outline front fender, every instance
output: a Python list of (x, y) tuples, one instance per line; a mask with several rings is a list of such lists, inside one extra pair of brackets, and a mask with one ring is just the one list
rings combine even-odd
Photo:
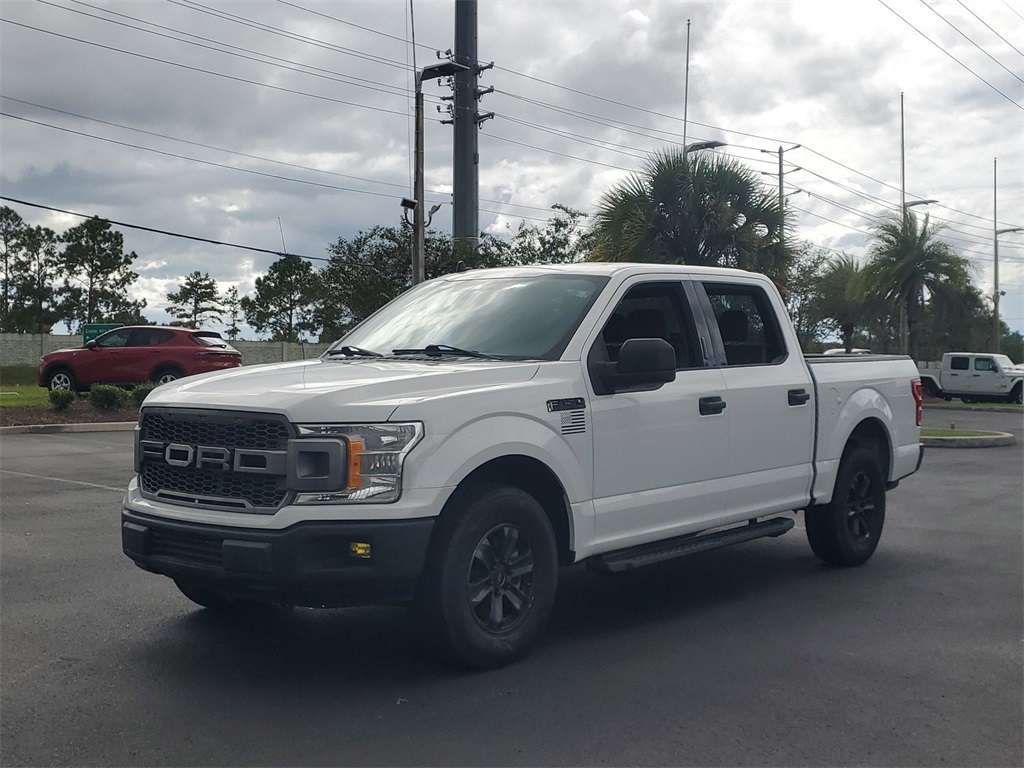
[(524, 414), (487, 414), (463, 424), (445, 435), (430, 435), (428, 430), (422, 443), (415, 448), (407, 464), (409, 487), (455, 487), (477, 468), (494, 459), (518, 455), (533, 458), (548, 467), (561, 483), (570, 501), (575, 502), (589, 498), (589, 465), (585, 468), (578, 455), (588, 456), (591, 452), (589, 432), (572, 436), (573, 446), (547, 423)]

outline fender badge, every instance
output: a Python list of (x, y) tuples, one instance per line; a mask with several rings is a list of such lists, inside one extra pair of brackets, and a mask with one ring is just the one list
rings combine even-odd
[(568, 398), (562, 399), (548, 400), (546, 404), (548, 412), (553, 412), (584, 409), (586, 405), (584, 398)]

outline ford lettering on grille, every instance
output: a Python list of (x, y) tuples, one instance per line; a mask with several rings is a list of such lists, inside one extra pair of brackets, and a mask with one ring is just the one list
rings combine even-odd
[(288, 494), (286, 482), (288, 441), (295, 434), (284, 416), (194, 409), (144, 408), (137, 435), (136, 460), (141, 492), (145, 497), (206, 508), (273, 514), (284, 502)]
[(141, 459), (160, 461), (175, 467), (192, 467), (196, 468), (259, 474), (286, 475), (286, 451), (267, 451), (247, 449), (232, 449), (214, 446), (194, 446), (176, 443), (166, 443), (139, 439)]

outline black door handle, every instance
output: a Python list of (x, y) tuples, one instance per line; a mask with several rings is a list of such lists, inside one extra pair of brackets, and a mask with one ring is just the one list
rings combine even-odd
[(803, 389), (794, 389), (788, 391), (788, 402), (790, 406), (797, 406), (802, 405), (808, 402), (810, 398), (810, 394)]
[(720, 396), (714, 396), (710, 397), (704, 397), (699, 399), (699, 411), (701, 415), (711, 415), (720, 414), (726, 407), (726, 403)]

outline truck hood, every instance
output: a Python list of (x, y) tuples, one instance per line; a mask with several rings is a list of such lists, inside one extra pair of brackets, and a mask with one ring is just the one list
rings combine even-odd
[(451, 359), (434, 361), (349, 359), (320, 359), (278, 364), (244, 367), (190, 377), (157, 388), (147, 398), (144, 405), (274, 412), (283, 413), (293, 423), (383, 422), (387, 420), (398, 406), (412, 404), (460, 391), (518, 387), (535, 376), (539, 366), (537, 362), (524, 362)]

